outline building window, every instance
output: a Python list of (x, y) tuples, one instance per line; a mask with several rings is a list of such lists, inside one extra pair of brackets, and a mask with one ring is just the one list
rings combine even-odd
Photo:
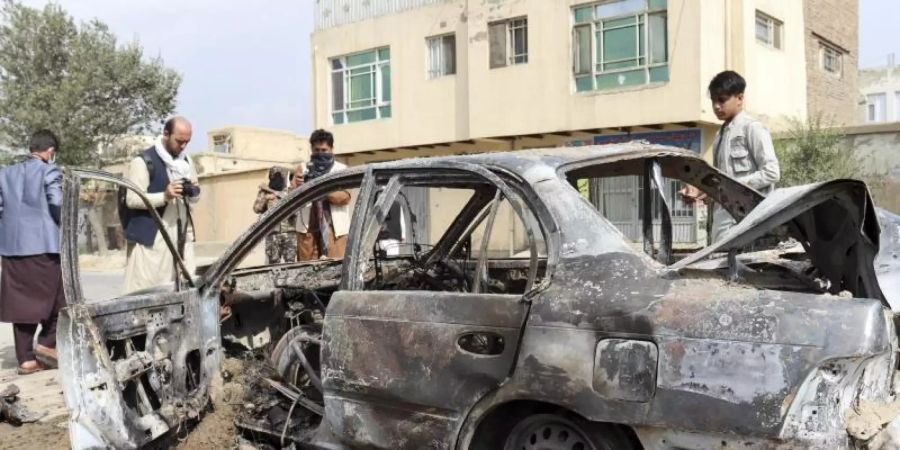
[(824, 42), (820, 42), (820, 54), (821, 66), (823, 70), (833, 75), (840, 77), (842, 74), (842, 60), (843, 52), (834, 46), (831, 45)]
[(667, 0), (617, 0), (574, 7), (573, 50), (573, 68), (577, 92), (668, 81), (669, 75), (667, 60)]
[(895, 112), (894, 121), (900, 121), (900, 91), (896, 92), (895, 93), (895, 100), (894, 98)]
[(213, 151), (216, 153), (230, 154), (231, 144), (230, 135), (224, 134), (222, 135), (213, 135)]
[(331, 79), (333, 122), (338, 124), (391, 117), (390, 49), (386, 47), (331, 59)]
[(886, 121), (886, 94), (883, 93), (879, 94), (866, 95), (867, 103), (866, 109), (867, 113), (867, 122), (873, 123), (874, 122), (882, 122)]
[(769, 47), (777, 49), (782, 49), (782, 36), (783, 22), (780, 21), (760, 11), (756, 11), (756, 37), (757, 41)]
[(516, 18), (493, 23), (489, 24), (490, 58), (490, 68), (497, 68), (509, 65), (523, 64), (528, 62), (528, 25), (527, 18)]
[(428, 61), (428, 78), (431, 79), (456, 73), (456, 44), (454, 35), (445, 35), (443, 36), (432, 37), (427, 39)]

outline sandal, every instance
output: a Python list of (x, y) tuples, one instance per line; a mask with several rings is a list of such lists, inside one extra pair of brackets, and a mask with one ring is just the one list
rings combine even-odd
[(34, 351), (36, 360), (42, 365), (46, 368), (53, 369), (58, 368), (58, 359), (56, 351), (45, 347), (39, 346), (34, 349)]
[(38, 361), (33, 367), (27, 368), (21, 365), (17, 366), (17, 375), (27, 375), (35, 373), (41, 371), (45, 369), (42, 364)]

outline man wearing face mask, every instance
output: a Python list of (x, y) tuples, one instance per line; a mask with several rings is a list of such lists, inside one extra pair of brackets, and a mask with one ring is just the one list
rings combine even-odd
[[(28, 160), (0, 169), (0, 256), (3, 260), (0, 275), (0, 321), (13, 323), (14, 339), (19, 374), (24, 375), (39, 371), (46, 367), (55, 367), (57, 357), (56, 342), (56, 324), (59, 311), (66, 305), (63, 287), (59, 251), (59, 227), (62, 198), (62, 172), (53, 162), (60, 146), (57, 137), (47, 129), (32, 135)], [(41, 327), (36, 348), (32, 344), (39, 323)]]
[[(266, 237), (265, 245), (266, 259), (266, 264), (273, 264), (293, 262), (297, 261), (297, 247), (298, 241), (295, 227), (296, 217), (284, 221)], [(292, 176), (289, 169), (275, 166), (269, 169), (268, 182), (260, 185), (258, 195), (253, 206), (254, 213), (263, 214), (269, 210), (288, 194), (288, 181)]]
[[(301, 209), (297, 223), (298, 236), (298, 260), (303, 261), (325, 258), (332, 259), (339, 259), (343, 258), (350, 226), (350, 216), (349, 205), (351, 198), (349, 191), (336, 191), (327, 194)], [(328, 174), (345, 169), (345, 165), (335, 161), (333, 151), (334, 138), (330, 132), (320, 129), (313, 132), (310, 138), (311, 152), (311, 160), (306, 167), (298, 166), (292, 184), (293, 189), (299, 188), (304, 183)]]
[[(185, 151), (192, 135), (192, 126), (184, 117), (173, 117), (165, 123), (163, 133), (154, 145), (132, 160), (128, 168), (127, 179), (145, 190), (152, 206), (162, 219), (166, 232), (175, 243), (188, 271), (192, 273), (195, 269), (193, 244), (194, 232), (190, 213), (192, 206), (199, 201), (200, 191), (195, 171)], [(173, 256), (146, 206), (136, 193), (129, 191), (126, 196), (126, 213), (123, 219), (123, 226), (127, 241), (127, 259), (125, 277), (125, 294), (174, 281), (177, 274)]]

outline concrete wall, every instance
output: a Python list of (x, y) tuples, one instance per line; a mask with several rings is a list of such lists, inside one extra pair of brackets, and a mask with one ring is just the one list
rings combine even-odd
[(267, 179), (268, 168), (236, 172), (201, 175), (199, 180), (202, 191), (202, 196), (193, 213), (198, 242), (217, 242), (230, 244), (251, 225), (256, 221), (258, 216), (251, 210), (258, 191), (258, 186)]
[[(727, 67), (747, 72), (750, 87), (748, 110), (757, 115), (775, 120), (787, 116), (806, 117), (805, 50), (803, 36), (803, 9), (801, 3), (772, 0), (738, 0), (726, 2), (701, 2), (689, 0), (668, 1), (668, 46), (670, 82), (619, 89), (576, 93), (572, 73), (572, 6), (588, 3), (582, 0), (498, 0), (484, 3), (456, 0), (316, 31), (312, 38), (316, 126), (328, 128), (335, 133), (337, 154), (475, 139), (609, 127), (632, 126), (698, 121), (716, 124), (705, 89), (711, 76)], [(331, 116), (330, 58), (386, 46), (391, 48), (392, 118), (334, 125)], [(529, 63), (490, 70), (487, 24), (493, 20), (528, 16)], [(434, 79), (426, 78), (426, 37), (454, 32), (457, 37), (457, 74)], [(756, 44), (753, 25), (756, 6), (786, 22), (785, 48), (777, 53)]]
[[(805, 33), (809, 106), (810, 114), (821, 114), (833, 120), (836, 125), (851, 125), (857, 122), (856, 110), (860, 99), (858, 88), (858, 65), (859, 47), (858, 26), (859, 20), (858, 1), (834, 0), (805, 0), (804, 4), (806, 23)], [(827, 72), (823, 69), (821, 58), (821, 43), (823, 39), (846, 52), (842, 57), (842, 72), (838, 75)]]
[(872, 125), (853, 127), (845, 129), (847, 146), (860, 156), (868, 173), (878, 174), (883, 183), (879, 185), (872, 186), (876, 205), (890, 210), (896, 213), (900, 213), (900, 121), (888, 124)]

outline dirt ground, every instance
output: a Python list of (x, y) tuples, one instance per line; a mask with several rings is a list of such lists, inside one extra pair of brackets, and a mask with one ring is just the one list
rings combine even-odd
[(4, 423), (0, 423), (0, 450), (62, 450), (70, 448), (66, 417), (62, 417), (46, 423), (27, 424), (17, 427)]
[(226, 358), (222, 366), (226, 379), (220, 387), (214, 387), (212, 392), (213, 410), (207, 413), (202, 420), (187, 436), (180, 440), (175, 448), (181, 450), (220, 449), (237, 448), (236, 429), (233, 421), (243, 404), (245, 380), (244, 369), (244, 363), (241, 359)]

